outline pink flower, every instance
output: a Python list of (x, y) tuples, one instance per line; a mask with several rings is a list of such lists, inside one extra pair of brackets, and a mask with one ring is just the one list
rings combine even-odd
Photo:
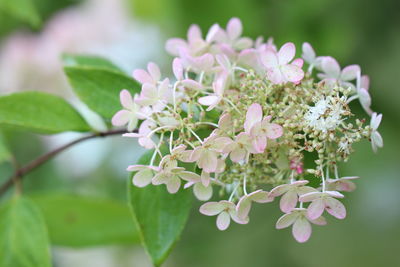
[(144, 120), (146, 121), (143, 121), (139, 128), (139, 129), (138, 133), (131, 133), (123, 134), (124, 137), (129, 137), (138, 138), (138, 143), (143, 147), (147, 149), (151, 149), (155, 147), (156, 146), (154, 142), (151, 138), (152, 134), (151, 136), (152, 129), (155, 125), (152, 121), (148, 120)]
[(261, 105), (257, 103), (253, 103), (248, 109), (246, 115), (246, 119), (244, 125), (245, 132), (254, 138), (253, 143), (254, 149), (259, 153), (263, 153), (266, 147), (267, 143), (267, 139), (275, 139), (280, 137), (283, 133), (283, 129), (279, 124), (270, 123), (271, 116), (267, 116), (263, 118), (262, 109)]
[(218, 30), (217, 27), (211, 27), (207, 35), (206, 40), (203, 39), (201, 31), (198, 25), (191, 25), (188, 31), (187, 36), (188, 41), (184, 40), (180, 38), (172, 38), (167, 41), (166, 45), (166, 49), (168, 53), (175, 56), (179, 56), (181, 50), (183, 50), (191, 55), (197, 56), (203, 54), (208, 48), (210, 42), (213, 37)]
[(135, 186), (140, 187), (144, 187), (151, 183), (151, 181), (155, 175), (159, 170), (159, 168), (154, 166), (140, 165), (132, 165), (127, 168), (128, 171), (137, 172), (134, 176), (132, 181)]
[(243, 220), (248, 217), (251, 208), (252, 202), (261, 203), (266, 203), (271, 202), (275, 199), (274, 198), (270, 196), (268, 192), (262, 190), (258, 190), (249, 194), (242, 196), (239, 201), (237, 207), (237, 214), (239, 218)]
[(356, 189), (356, 185), (352, 182), (352, 180), (360, 178), (357, 176), (350, 176), (348, 177), (342, 177), (339, 179), (328, 179), (326, 180), (327, 186), (327, 190), (332, 191), (340, 191), (351, 192), (355, 190)]
[(295, 208), (299, 197), (304, 194), (317, 191), (316, 189), (308, 186), (304, 186), (309, 182), (306, 180), (301, 180), (299, 181), (295, 181), (290, 184), (286, 184), (280, 185), (272, 189), (269, 195), (272, 197), (282, 196), (280, 200), (280, 208), (283, 212), (287, 213)]
[(241, 37), (243, 29), (240, 19), (236, 18), (231, 18), (233, 19), (230, 19), (227, 25), (226, 31), (219, 27), (218, 26), (219, 30), (215, 33), (213, 38), (211, 39), (214, 40), (218, 43), (222, 43), (229, 44), (233, 49), (240, 50), (241, 50), (252, 47), (253, 41), (249, 38), (245, 37)]
[(137, 112), (138, 112), (140, 107), (139, 106), (135, 104), (129, 91), (125, 89), (120, 92), (120, 101), (124, 109), (121, 110), (116, 113), (113, 117), (111, 121), (114, 126), (122, 126), (127, 124), (127, 130), (130, 132), (134, 130), (137, 126), (138, 121), (138, 117)]
[(302, 57), (310, 66), (308, 71), (311, 72), (313, 68), (313, 67), (320, 68), (322, 57), (316, 57), (316, 54), (312, 46), (307, 42), (304, 42), (302, 46)]
[(222, 152), (226, 145), (230, 143), (231, 139), (227, 137), (219, 137), (216, 135), (211, 135), (205, 139), (202, 145), (194, 149), (191, 155), (191, 161), (194, 162), (196, 161), (199, 167), (200, 168), (209, 173), (216, 172), (218, 165), (218, 155)]
[(161, 73), (159, 68), (155, 63), (151, 62), (147, 64), (147, 71), (142, 69), (138, 69), (133, 71), (133, 76), (136, 80), (142, 84), (148, 84), (157, 85), (157, 82), (160, 81), (161, 77)]
[(370, 124), (371, 130), (372, 128), (371, 135), (371, 141), (372, 147), (374, 152), (377, 152), (377, 149), (383, 147), (383, 139), (379, 132), (377, 130), (381, 122), (382, 118), (382, 114), (373, 113), (371, 119)]
[(292, 63), (289, 62), (293, 60), (296, 51), (295, 47), (293, 43), (285, 43), (280, 49), (278, 53), (270, 49), (261, 54), (261, 60), (264, 65), (267, 69), (267, 77), (272, 83), (277, 84), (288, 82), (298, 83), (302, 80), (304, 76), (304, 72), (301, 68), (302, 64), (302, 61), (297, 60)]
[(213, 83), (213, 89), (214, 93), (206, 96), (202, 97), (199, 98), (199, 103), (203, 105), (208, 106), (207, 111), (209, 111), (215, 108), (220, 102), (223, 98), (223, 96), (225, 88), (225, 79), (224, 77), (220, 77), (214, 82)]
[(192, 172), (187, 171), (181, 167), (177, 167), (177, 160), (172, 159), (170, 155), (166, 155), (160, 163), (160, 169), (156, 175), (152, 178), (152, 184), (155, 185), (165, 184), (169, 193), (173, 194), (177, 192), (180, 188), (181, 182), (180, 178), (185, 179), (183, 180), (196, 179), (199, 175)]
[(348, 99), (348, 103), (350, 103), (352, 99), (357, 98), (359, 99), (360, 103), (363, 108), (367, 113), (367, 114), (372, 115), (371, 104), (371, 97), (368, 90), (369, 90), (369, 77), (366, 75), (361, 76), (361, 72), (358, 72), (357, 75), (356, 91), (356, 95), (351, 97)]
[(202, 175), (203, 177), (197, 176), (187, 176), (182, 178), (187, 181), (189, 182), (187, 183), (186, 183), (184, 187), (185, 189), (190, 187), (193, 186), (193, 190), (194, 194), (197, 198), (198, 199), (202, 201), (206, 201), (210, 199), (212, 197), (213, 189), (212, 191), (212, 186), (209, 182), (208, 185), (204, 185), (204, 180), (203, 182), (204, 177), (204, 175)]
[(335, 198), (343, 198), (344, 196), (340, 193), (336, 191), (326, 191), (324, 192), (311, 192), (300, 196), (299, 200), (302, 202), (311, 202), (307, 209), (307, 214), (310, 219), (315, 219), (319, 218), (322, 214), (324, 210), (325, 210), (333, 216), (339, 219), (344, 219), (346, 216), (346, 210), (343, 204)]
[(230, 153), (230, 158), (233, 162), (240, 163), (244, 163), (244, 162), (250, 152), (254, 154), (259, 152), (253, 148), (252, 138), (247, 134), (243, 132), (236, 136), (234, 141), (233, 141), (224, 148), (223, 153)]
[(222, 231), (227, 229), (230, 224), (230, 220), (233, 219), (236, 223), (243, 224), (248, 224), (248, 218), (240, 219), (237, 214), (236, 208), (234, 203), (224, 200), (219, 201), (221, 202), (210, 202), (203, 204), (200, 208), (200, 212), (205, 215), (209, 216), (213, 216), (218, 215), (216, 223), (218, 229)]
[(307, 215), (307, 210), (303, 208), (296, 208), (289, 213), (284, 215), (277, 220), (276, 227), (277, 229), (281, 229), (286, 228), (293, 224), (292, 233), (297, 242), (303, 243), (307, 241), (311, 236), (312, 230), (310, 222), (317, 225), (326, 225), (327, 223), (324, 217), (320, 217), (316, 219), (310, 219)]
[(321, 61), (321, 68), (324, 73), (317, 74), (319, 78), (329, 82), (338, 82), (342, 86), (349, 87), (355, 90), (355, 86), (349, 82), (357, 78), (357, 73), (361, 71), (359, 65), (350, 65), (345, 67), (342, 71), (338, 63), (334, 58), (329, 56), (324, 56)]
[(169, 87), (169, 80), (170, 79), (166, 78), (158, 85), (147, 83), (143, 84), (140, 96), (135, 100), (136, 103), (143, 106), (152, 106), (154, 111), (158, 112), (163, 110), (168, 103), (171, 103), (172, 90)]
[(189, 69), (192, 71), (196, 73), (207, 72), (211, 72), (214, 64), (214, 57), (212, 54), (208, 53), (198, 56), (194, 56), (190, 55), (187, 51), (181, 49), (180, 53), (180, 57), (184, 68)]

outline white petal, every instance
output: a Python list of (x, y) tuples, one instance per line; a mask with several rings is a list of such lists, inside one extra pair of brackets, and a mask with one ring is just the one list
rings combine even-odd
[(216, 223), (218, 228), (218, 229), (222, 231), (227, 229), (229, 227), (230, 223), (230, 216), (228, 212), (224, 211), (218, 215)]
[(199, 210), (200, 212), (201, 213), (208, 216), (213, 216), (218, 214), (222, 212), (225, 208), (225, 207), (222, 203), (218, 202), (209, 202), (202, 205)]
[(201, 201), (205, 201), (209, 200), (212, 196), (212, 191), (213, 193), (212, 186), (210, 185), (206, 187), (201, 183), (196, 183), (193, 188), (194, 193), (197, 198)]
[(286, 228), (293, 224), (295, 222), (299, 215), (297, 212), (291, 212), (293, 213), (285, 214), (279, 218), (276, 224), (276, 229), (281, 229)]
[(149, 169), (143, 169), (135, 174), (133, 178), (133, 184), (136, 186), (140, 187), (144, 187), (151, 183), (151, 181), (154, 175), (153, 171)]
[(288, 63), (294, 58), (296, 50), (295, 46), (293, 43), (289, 42), (289, 43), (284, 44), (280, 49), (278, 53), (279, 63), (279, 65), (284, 65)]

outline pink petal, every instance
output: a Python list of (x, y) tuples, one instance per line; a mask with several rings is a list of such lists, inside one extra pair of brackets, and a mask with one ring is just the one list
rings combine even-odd
[(276, 229), (281, 229), (286, 228), (293, 224), (296, 220), (298, 217), (298, 213), (296, 212), (291, 212), (293, 213), (285, 214), (279, 218), (276, 224)]
[(231, 64), (228, 57), (225, 55), (216, 55), (216, 59), (219, 64), (226, 70), (230, 70), (231, 66)]
[(265, 67), (269, 68), (273, 68), (277, 67), (279, 63), (278, 60), (278, 56), (276, 52), (270, 49), (269, 49), (260, 55), (261, 57), (261, 61)]
[(303, 243), (307, 241), (310, 238), (312, 230), (311, 225), (305, 218), (298, 218), (293, 225), (292, 233), (297, 242)]
[(228, 212), (224, 211), (218, 215), (216, 223), (217, 224), (217, 228), (222, 231), (227, 229), (229, 227), (230, 223), (230, 216)]
[(353, 80), (357, 78), (357, 74), (362, 71), (361, 70), (359, 66), (360, 65), (352, 65), (345, 67), (342, 71), (340, 79), (344, 81), (349, 81)]
[(254, 148), (257, 152), (258, 153), (262, 153), (264, 152), (267, 145), (267, 140), (266, 136), (262, 135), (264, 136), (255, 136), (252, 143)]
[(213, 95), (209, 95), (209, 96), (200, 97), (198, 100), (200, 104), (207, 106), (217, 105), (215, 104), (219, 103), (220, 99), (218, 96)]
[(320, 216), (320, 217), (314, 220), (309, 220), (314, 224), (322, 226), (327, 224), (327, 223), (326, 219), (322, 216)]
[(200, 212), (201, 213), (208, 216), (213, 216), (218, 214), (222, 212), (225, 208), (225, 206), (219, 202), (209, 202), (202, 205), (199, 210)]
[(283, 212), (288, 213), (293, 210), (296, 206), (298, 199), (297, 192), (296, 194), (295, 190), (290, 190), (284, 194), (281, 198), (280, 203), (280, 208)]
[(181, 60), (182, 59), (176, 58), (173, 61), (173, 72), (175, 76), (178, 81), (183, 80), (183, 68)]
[(232, 129), (233, 125), (231, 117), (232, 116), (228, 113), (224, 113), (220, 118), (218, 122), (219, 129), (223, 130), (224, 131), (228, 131)]
[(179, 38), (172, 38), (168, 40), (167, 40), (165, 48), (168, 53), (174, 56), (179, 56), (179, 51), (182, 47), (186, 47), (187, 45), (185, 41), (183, 39)]
[(197, 90), (201, 90), (203, 87), (199, 82), (189, 79), (184, 79), (186, 80), (182, 80), (181, 82), (183, 86), (191, 89)]
[(210, 181), (210, 174), (208, 172), (202, 171), (200, 178), (202, 184), (207, 187), (208, 185), (209, 187)]
[(215, 153), (213, 152), (208, 151), (204, 151), (201, 156), (198, 162), (199, 167), (203, 169), (205, 171), (209, 173), (213, 172), (216, 170), (217, 164), (217, 157)]
[(198, 200), (199, 199), (201, 201), (205, 201), (209, 200), (212, 196), (212, 187), (211, 185), (207, 186), (204, 186), (204, 185), (200, 183), (196, 183), (193, 188), (194, 193)]
[(239, 163), (244, 162), (245, 158), (246, 158), (247, 152), (244, 148), (239, 148), (239, 147), (231, 151), (230, 155), (230, 159), (234, 162)]
[(367, 75), (363, 75), (361, 78), (361, 84), (360, 82), (361, 88), (367, 89), (365, 90), (369, 90), (369, 86), (370, 82), (369, 77)]
[(305, 42), (304, 44), (303, 42), (302, 49), (303, 53), (302, 55), (303, 59), (307, 61), (310, 65), (315, 59), (316, 55), (314, 50), (311, 45), (307, 42)]
[(120, 110), (113, 116), (111, 121), (113, 126), (122, 126), (128, 123), (131, 118), (133, 114), (129, 111), (125, 110)]
[(311, 203), (307, 209), (307, 213), (308, 217), (312, 220), (314, 220), (320, 217), (322, 214), (325, 208), (325, 204), (323, 200), (320, 198), (318, 198), (311, 202)]
[(208, 53), (207, 53), (203, 55), (192, 59), (192, 63), (195, 68), (200, 70), (203, 71), (207, 71), (211, 69), (214, 63), (214, 57), (212, 54)]
[(189, 43), (191, 43), (191, 44), (196, 42), (200, 39), (202, 39), (202, 35), (201, 30), (199, 26), (195, 24), (192, 24), (189, 28), (187, 36)]
[(147, 69), (150, 75), (153, 79), (154, 82), (156, 82), (160, 80), (161, 79), (161, 75), (159, 67), (154, 63), (153, 62), (149, 62), (147, 66)]
[(271, 202), (275, 199), (274, 198), (270, 196), (268, 192), (260, 190), (258, 190), (253, 192), (248, 195), (252, 202), (253, 201), (259, 203), (266, 203)]
[(242, 24), (239, 18), (231, 18), (227, 25), (227, 33), (230, 39), (230, 40), (234, 40), (238, 38), (242, 33)]
[(300, 58), (296, 58), (298, 59), (292, 60), (294, 61), (290, 64), (296, 66), (300, 68), (302, 68), (304, 63), (304, 60)]
[(234, 46), (234, 47), (236, 50), (240, 50), (247, 49), (253, 46), (253, 42), (252, 39), (246, 37), (242, 37), (235, 41)]
[(299, 199), (300, 202), (310, 202), (322, 196), (325, 193), (317, 192), (311, 192), (300, 196)]
[(211, 26), (207, 34), (206, 39), (207, 42), (211, 42), (215, 40), (216, 37), (221, 30), (220, 26), (217, 24), (215, 24)]
[(295, 83), (300, 82), (304, 77), (304, 71), (299, 67), (295, 65), (291, 64), (292, 65), (285, 65), (281, 67), (281, 71), (286, 80)]
[(276, 197), (281, 195), (287, 192), (291, 187), (291, 186), (287, 184), (282, 184), (284, 185), (280, 185), (272, 189), (269, 194), (272, 197)]
[(344, 206), (341, 202), (336, 199), (329, 197), (325, 199), (326, 208), (327, 212), (331, 214), (333, 216), (339, 219), (344, 219), (346, 216), (346, 210)]
[(125, 89), (120, 92), (120, 101), (123, 107), (127, 109), (133, 109), (134, 104), (133, 101), (132, 97), (129, 91)]
[(283, 127), (277, 124), (272, 123), (267, 125), (269, 126), (266, 129), (266, 134), (269, 139), (275, 139), (281, 137), (283, 133)]
[(153, 78), (144, 70), (142, 69), (138, 69), (133, 71), (133, 75), (134, 79), (135, 79), (142, 84), (148, 83), (152, 83), (154, 82)]
[(295, 46), (293, 43), (289, 42), (289, 43), (284, 44), (280, 49), (278, 53), (279, 63), (279, 65), (284, 65), (288, 63), (294, 58), (296, 50)]
[(262, 109), (261, 105), (257, 103), (253, 103), (248, 109), (246, 115), (246, 119), (244, 125), (245, 131), (248, 133), (250, 133), (251, 129), (257, 122), (261, 122), (262, 118)]
[(279, 84), (283, 82), (284, 82), (284, 78), (285, 78), (282, 73), (280, 69), (278, 68), (272, 68), (267, 70), (267, 76), (270, 81), (274, 84)]
[(321, 65), (323, 71), (330, 77), (335, 78), (339, 78), (340, 72), (340, 67), (338, 63), (333, 57), (327, 56), (328, 57), (323, 57)]
[(247, 217), (250, 211), (251, 207), (251, 200), (245, 195), (246, 196), (242, 196), (237, 205), (237, 214), (239, 218), (239, 219), (243, 219)]
[(325, 191), (325, 193), (333, 197), (338, 198), (344, 198), (344, 195), (337, 191)]

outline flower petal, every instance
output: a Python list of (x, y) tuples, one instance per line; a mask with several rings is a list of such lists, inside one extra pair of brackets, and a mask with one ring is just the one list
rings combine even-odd
[(229, 37), (230, 40), (235, 40), (235, 39), (239, 38), (242, 33), (242, 24), (239, 18), (233, 18), (231, 19), (230, 19), (227, 25), (227, 33)]
[(247, 133), (250, 133), (251, 129), (256, 123), (261, 122), (262, 118), (262, 109), (261, 105), (257, 103), (253, 103), (248, 109), (246, 115), (246, 119), (244, 124), (244, 128)]
[(280, 185), (272, 189), (269, 194), (270, 196), (275, 197), (279, 196), (287, 192), (291, 187), (291, 185), (287, 184), (282, 184), (284, 185)]
[(313, 200), (307, 209), (307, 213), (308, 217), (312, 220), (314, 220), (320, 217), (322, 214), (325, 208), (325, 203), (323, 199), (319, 198), (316, 198), (318, 199)]
[(280, 204), (280, 208), (283, 212), (288, 213), (293, 210), (296, 206), (298, 199), (298, 198), (297, 194), (295, 190), (292, 189), (288, 191), (281, 197)]
[(286, 81), (292, 82), (295, 83), (300, 82), (304, 77), (304, 72), (300, 67), (293, 64), (289, 64), (291, 65), (285, 65), (281, 67), (281, 71)]
[(227, 229), (229, 227), (230, 223), (230, 216), (228, 212), (224, 211), (218, 215), (216, 223), (218, 229), (222, 231)]
[(209, 202), (202, 205), (199, 210), (200, 212), (201, 213), (208, 216), (213, 216), (218, 214), (222, 212), (225, 208), (225, 207), (222, 203), (218, 202)]
[(293, 43), (289, 42), (289, 43), (284, 44), (280, 49), (278, 53), (279, 63), (279, 65), (284, 65), (288, 63), (294, 58), (296, 50), (295, 46)]
[(293, 224), (297, 219), (299, 215), (297, 212), (293, 212), (291, 213), (285, 214), (279, 218), (276, 224), (276, 229), (281, 229), (286, 228)]
[(338, 63), (333, 57), (327, 56), (322, 58), (321, 66), (323, 71), (330, 77), (333, 78), (339, 78), (340, 72), (340, 67)]
[(266, 128), (266, 136), (270, 139), (275, 139), (281, 137), (283, 133), (283, 127), (277, 124), (273, 123), (268, 123), (268, 126)]
[(307, 241), (310, 237), (312, 232), (311, 224), (304, 218), (300, 218), (296, 220), (293, 226), (292, 233), (297, 242), (303, 243)]
[(329, 197), (325, 199), (326, 208), (327, 212), (331, 214), (333, 216), (339, 219), (344, 219), (346, 216), (346, 211), (345, 207), (339, 200)]
[(212, 196), (212, 191), (213, 193), (212, 187), (211, 185), (207, 186), (205, 186), (201, 183), (196, 183), (193, 188), (194, 195), (201, 201), (205, 201), (209, 200)]
[(345, 81), (349, 81), (353, 80), (357, 78), (357, 74), (362, 71), (361, 70), (359, 65), (350, 65), (346, 67), (342, 70), (341, 76), (341, 80)]
[(239, 218), (239, 219), (243, 219), (247, 217), (250, 211), (252, 202), (247, 195), (241, 197), (237, 205), (237, 214)]
[(144, 187), (151, 183), (151, 181), (154, 175), (153, 171), (150, 169), (143, 169), (135, 174), (132, 181), (133, 181), (133, 184), (138, 187)]
[(111, 121), (113, 126), (122, 126), (128, 123), (131, 118), (133, 114), (133, 113), (127, 110), (120, 110), (113, 116)]

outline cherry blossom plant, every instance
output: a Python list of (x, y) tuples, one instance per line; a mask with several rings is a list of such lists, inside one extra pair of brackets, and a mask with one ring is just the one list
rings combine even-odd
[[(338, 163), (348, 161), (353, 151), (353, 144), (364, 139), (370, 140), (374, 151), (383, 146), (382, 136), (377, 131), (383, 115), (372, 112), (368, 76), (362, 75), (359, 65), (351, 65), (342, 69), (334, 58), (329, 56), (317, 56), (309, 43), (303, 43), (301, 58), (296, 58), (296, 46), (289, 42), (278, 48), (271, 38), (265, 43), (261, 36), (255, 40), (242, 36), (242, 25), (240, 19), (232, 18), (224, 28), (216, 24), (212, 26), (204, 39), (199, 26), (193, 25), (189, 28), (187, 39), (173, 38), (166, 42), (166, 51), (173, 56), (172, 71), (175, 78), (163, 77), (156, 63), (149, 63), (146, 70), (140, 69), (133, 71), (133, 77), (142, 84), (141, 93), (133, 96), (126, 90), (121, 91), (120, 98), (123, 109), (115, 114), (112, 121), (115, 126), (127, 125), (126, 137), (138, 138), (139, 144), (145, 148), (154, 151), (148, 165), (131, 165), (127, 171), (134, 172), (133, 185), (139, 187), (165, 185), (169, 193), (173, 194), (180, 190), (193, 190), (195, 196), (202, 201), (209, 201), (214, 195), (222, 200), (204, 203), (200, 208), (201, 213), (208, 216), (217, 215), (217, 227), (221, 230), (227, 229), (231, 221), (241, 224), (248, 224), (251, 205), (255, 203), (270, 203), (280, 197), (280, 208), (284, 214), (276, 223), (277, 230), (293, 225), (293, 236), (299, 242), (306, 242), (311, 234), (311, 224), (325, 225), (324, 211), (340, 220), (345, 218), (346, 210), (340, 199), (345, 196), (340, 192), (349, 192), (355, 189), (354, 179), (359, 177), (340, 177)], [(357, 99), (370, 118), (369, 126), (364, 118), (358, 118), (352, 113), (350, 104)], [(304, 161), (311, 157), (311, 164)], [(139, 125), (138, 132), (132, 132)]]

